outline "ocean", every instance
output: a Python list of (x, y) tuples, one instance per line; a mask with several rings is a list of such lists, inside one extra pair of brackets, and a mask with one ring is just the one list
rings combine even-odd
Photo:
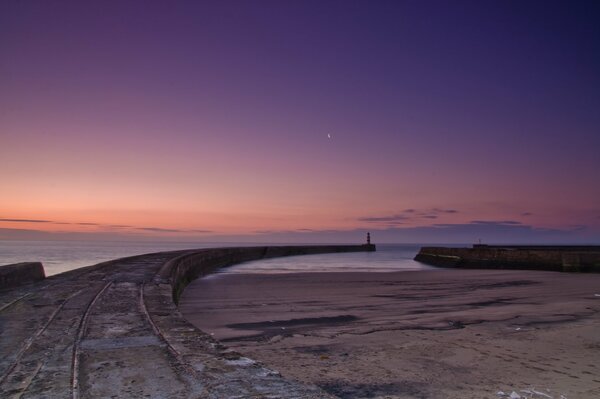
[(39, 261), (43, 263), (46, 274), (48, 276), (118, 258), (154, 252), (222, 246), (228, 246), (232, 244), (214, 243), (174, 242), (130, 242), (124, 241), (120, 242), (108, 241), (20, 241), (0, 240), (0, 265), (22, 262), (28, 262)]
[(247, 262), (222, 269), (215, 274), (249, 274), (264, 273), (269, 274), (280, 273), (313, 272), (383, 272), (418, 270), (428, 270), (434, 268), (412, 260), (419, 250), (420, 245), (396, 244), (378, 244), (376, 252), (358, 252), (323, 254), (295, 256), (260, 260)]
[[(100, 241), (16, 241), (0, 240), (0, 265), (22, 262), (39, 261), (43, 263), (47, 276), (122, 257), (162, 251), (231, 246), (277, 245), (278, 244), (244, 243), (209, 243), (187, 242), (122, 242)], [(269, 259), (244, 263), (223, 269), (219, 273), (266, 273), (363, 271), (382, 272), (405, 270), (422, 270), (431, 268), (412, 260), (421, 246), (414, 245), (378, 244), (376, 252), (365, 252), (311, 255)]]

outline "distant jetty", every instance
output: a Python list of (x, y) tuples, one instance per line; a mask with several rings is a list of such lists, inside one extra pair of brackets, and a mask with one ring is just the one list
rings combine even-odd
[(420, 262), (436, 266), (453, 268), (515, 269), (572, 272), (593, 272), (600, 273), (600, 246), (529, 246), (523, 245), (505, 246), (478, 244), (471, 248), (447, 247), (422, 247), (414, 259)]

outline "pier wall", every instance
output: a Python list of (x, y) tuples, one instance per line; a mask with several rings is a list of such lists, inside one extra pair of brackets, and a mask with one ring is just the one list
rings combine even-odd
[(173, 300), (177, 305), (180, 296), (186, 286), (195, 279), (208, 274), (220, 268), (244, 262), (269, 258), (302, 255), (350, 252), (362, 252), (375, 251), (376, 247), (372, 244), (365, 245), (342, 245), (293, 246), (248, 247), (213, 249), (186, 254), (167, 262), (161, 269), (157, 276), (158, 281), (171, 284)]
[(40, 262), (24, 262), (22, 263), (13, 264), (2, 266), (0, 266), (0, 288), (8, 288), (45, 279), (45, 274), (43, 266)]
[(414, 259), (427, 264), (443, 267), (468, 268), (503, 269), (519, 269), (576, 272), (600, 272), (600, 247), (538, 246), (498, 246), (476, 245), (471, 248), (427, 247), (422, 247)]

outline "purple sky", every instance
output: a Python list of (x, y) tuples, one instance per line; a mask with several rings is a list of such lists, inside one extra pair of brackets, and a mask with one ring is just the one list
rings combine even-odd
[(600, 241), (600, 3), (596, 1), (301, 1), (7, 1), (0, 2), (0, 239), (66, 235), (215, 239), (247, 237), (258, 240), (353, 241), (369, 229), (386, 242), (472, 242), (479, 238), (491, 242), (596, 242)]

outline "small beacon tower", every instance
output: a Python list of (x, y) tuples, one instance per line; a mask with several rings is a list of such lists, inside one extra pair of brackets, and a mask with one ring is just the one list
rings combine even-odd
[(367, 243), (362, 245), (366, 248), (366, 251), (373, 252), (371, 251), (376, 251), (376, 246), (373, 244), (371, 244), (371, 239), (370, 232), (367, 232)]

